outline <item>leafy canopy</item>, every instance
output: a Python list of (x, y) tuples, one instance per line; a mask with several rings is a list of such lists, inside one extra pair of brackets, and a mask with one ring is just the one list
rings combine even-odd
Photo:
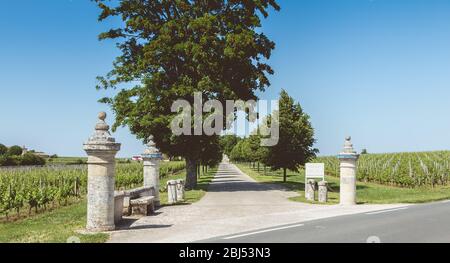
[(296, 170), (316, 155), (318, 151), (317, 149), (313, 148), (315, 142), (314, 135), (314, 130), (311, 124), (309, 115), (304, 112), (299, 103), (295, 103), (293, 98), (289, 96), (285, 90), (282, 90), (279, 101), (279, 124), (280, 130), (279, 137), (279, 143), (273, 147), (268, 148), (267, 164), (273, 169), (283, 169)]
[(257, 28), (261, 26), (261, 17), (267, 17), (269, 8), (280, 9), (275, 0), (122, 0), (115, 5), (103, 0), (95, 0), (101, 10), (99, 21), (112, 17), (118, 17), (123, 20), (123, 26), (115, 28), (101, 34), (99, 39), (115, 39), (121, 52), (113, 64), (113, 68), (106, 76), (98, 78), (99, 82), (98, 88), (117, 89), (121, 83), (138, 84), (130, 88), (122, 88), (115, 96), (102, 98), (102, 102), (110, 104), (116, 115), (116, 121), (112, 129), (122, 125), (128, 126), (133, 134), (144, 140), (150, 135), (154, 135), (157, 146), (165, 153), (192, 158), (199, 158), (205, 146), (218, 139), (205, 136), (173, 136), (170, 129), (170, 123), (176, 113), (171, 113), (171, 104), (178, 99), (184, 99), (192, 103), (194, 92), (200, 91), (205, 99), (216, 99), (224, 103), (228, 99), (256, 99), (255, 91), (264, 89), (269, 86), (268, 74), (273, 74), (273, 70), (266, 62), (275, 46), (263, 33), (257, 32)]

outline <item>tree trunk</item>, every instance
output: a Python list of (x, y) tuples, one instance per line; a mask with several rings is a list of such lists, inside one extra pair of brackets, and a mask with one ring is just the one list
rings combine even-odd
[(287, 182), (287, 169), (285, 168), (283, 168), (283, 182)]
[(194, 189), (197, 185), (197, 173), (196, 175), (197, 168), (196, 161), (191, 159), (186, 159), (186, 188), (189, 189)]
[(257, 162), (257, 170), (259, 174), (260, 168), (260, 164), (261, 163)]

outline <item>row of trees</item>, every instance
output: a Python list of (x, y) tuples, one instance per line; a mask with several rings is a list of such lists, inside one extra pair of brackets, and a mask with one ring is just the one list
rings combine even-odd
[(12, 146), (8, 148), (8, 147), (2, 144), (0, 144), (0, 156), (8, 155), (11, 156), (18, 156), (22, 155), (22, 151), (23, 151), (21, 147), (16, 145)]
[[(318, 152), (313, 146), (315, 142), (314, 135), (314, 130), (311, 124), (309, 115), (304, 112), (299, 103), (295, 103), (292, 97), (289, 96), (287, 92), (283, 90), (280, 95), (279, 104), (279, 111), (272, 114), (278, 114), (280, 131), (278, 144), (270, 147), (261, 146), (261, 137), (258, 133), (259, 128), (251, 135), (247, 138), (243, 139), (228, 136), (223, 141), (225, 151), (229, 156), (231, 160), (239, 162), (249, 162), (256, 163), (258, 171), (260, 162), (274, 170), (283, 169), (284, 181), (287, 181), (287, 170), (296, 170), (315, 157)], [(235, 143), (234, 147), (230, 147), (233, 143)]]
[(31, 152), (23, 154), (22, 156), (23, 150), (20, 146), (15, 145), (8, 148), (8, 147), (0, 143), (0, 166), (6, 166), (29, 165), (43, 165), (47, 162), (42, 157), (35, 155)]

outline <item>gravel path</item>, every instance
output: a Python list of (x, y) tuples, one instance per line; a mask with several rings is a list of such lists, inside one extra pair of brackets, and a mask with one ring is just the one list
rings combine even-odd
[(192, 205), (172, 206), (163, 207), (158, 210), (156, 215), (128, 221), (126, 229), (113, 232), (109, 242), (192, 242), (205, 239), (280, 225), (296, 223), (310, 220), (398, 207), (402, 205), (361, 205), (352, 207), (315, 205), (289, 201), (288, 198), (298, 195), (297, 193), (286, 190), (280, 186), (255, 182), (252, 178), (243, 173), (234, 164), (222, 163), (204, 198), (200, 201)]

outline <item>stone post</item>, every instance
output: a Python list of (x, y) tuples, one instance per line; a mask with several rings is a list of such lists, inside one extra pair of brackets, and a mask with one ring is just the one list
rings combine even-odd
[(120, 143), (116, 143), (114, 138), (109, 134), (109, 125), (105, 123), (106, 113), (102, 112), (98, 116), (99, 120), (95, 127), (95, 132), (84, 145), (84, 149), (88, 156), (88, 166), (87, 223), (86, 227), (88, 231), (98, 232), (105, 231), (110, 231), (115, 229), (114, 216), (115, 205), (114, 201), (115, 179), (115, 155), (120, 149)]
[(177, 181), (175, 180), (169, 180), (168, 182), (167, 180), (167, 184), (168, 200), (168, 204), (173, 204), (177, 202)]
[(305, 186), (305, 196), (306, 200), (310, 201), (314, 201), (315, 199), (315, 184), (316, 184), (315, 180), (309, 178)]
[(160, 168), (160, 162), (162, 158), (162, 154), (159, 151), (155, 146), (155, 144), (153, 140), (153, 136), (150, 136), (148, 140), (147, 148), (142, 155), (144, 168), (144, 187), (150, 187), (154, 188), (155, 202), (154, 201), (155, 206), (160, 206), (160, 191), (159, 193), (160, 185), (160, 176), (159, 172)]
[(359, 155), (353, 150), (353, 146), (351, 142), (351, 137), (347, 137), (345, 142), (344, 149), (338, 156), (340, 163), (340, 205), (356, 205), (356, 172), (357, 168), (356, 166)]
[(318, 184), (318, 199), (320, 203), (327, 203), (328, 199), (328, 183), (325, 181), (320, 181)]
[(177, 202), (184, 202), (185, 188), (184, 186), (185, 184), (183, 179), (179, 179), (177, 180), (176, 181), (176, 198)]

